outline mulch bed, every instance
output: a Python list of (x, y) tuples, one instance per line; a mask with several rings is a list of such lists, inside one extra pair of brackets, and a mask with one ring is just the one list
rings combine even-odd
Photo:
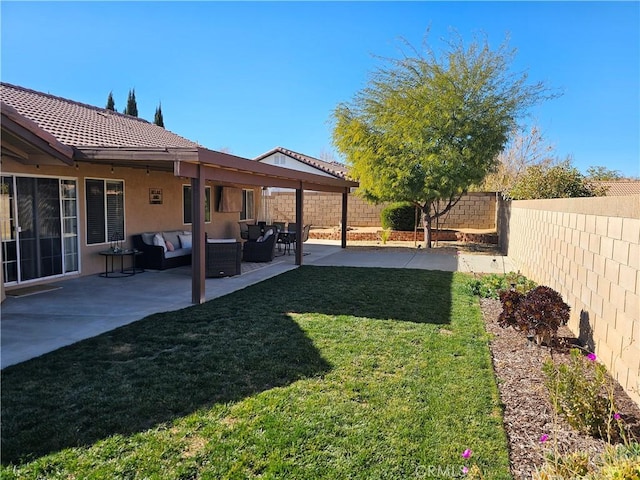
[[(549, 348), (530, 345), (524, 335), (511, 328), (503, 328), (498, 325), (497, 320), (502, 308), (499, 300), (481, 299), (481, 307), (487, 330), (493, 337), (490, 345), (501, 398), (504, 408), (504, 421), (509, 443), (511, 470), (515, 479), (530, 479), (535, 469), (543, 464), (545, 452), (552, 451), (562, 453), (585, 451), (591, 456), (603, 451), (606, 445), (604, 441), (579, 433), (555, 413), (551, 406), (544, 382), (544, 376), (541, 369), (543, 362), (552, 355), (555, 361), (567, 361), (569, 356), (569, 347), (550, 352)], [(640, 409), (616, 382), (614, 401), (626, 425), (628, 425), (636, 439), (640, 438)], [(562, 341), (569, 346), (576, 343), (575, 337), (567, 327), (561, 327), (558, 333)], [(543, 444), (539, 440), (543, 434), (549, 435), (549, 439)]]

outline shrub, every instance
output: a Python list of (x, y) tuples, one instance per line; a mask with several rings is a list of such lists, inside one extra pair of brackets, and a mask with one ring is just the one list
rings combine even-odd
[(533, 474), (532, 479), (537, 480), (618, 480), (640, 480), (640, 444), (633, 442), (625, 445), (607, 445), (604, 452), (594, 458), (588, 452), (578, 452), (562, 455), (550, 455), (543, 466)]
[(397, 203), (394, 203), (384, 208), (381, 212), (381, 221), (383, 229), (389, 229), (399, 231), (413, 231), (415, 227), (415, 206), (408, 202), (401, 202)]
[(557, 331), (560, 326), (565, 324), (569, 321), (570, 307), (562, 299), (561, 295), (550, 287), (538, 286), (524, 295), (517, 292), (503, 292), (500, 296), (502, 302), (503, 310), (498, 320), (499, 324), (503, 327), (511, 326), (526, 333), (528, 337), (533, 337), (538, 345), (544, 343), (550, 346), (557, 336)]
[(551, 359), (547, 359), (542, 367), (545, 377), (545, 384), (549, 392), (552, 405), (557, 412), (567, 420), (569, 424), (581, 432), (597, 437), (607, 439), (616, 438), (623, 433), (615, 416), (616, 410), (613, 400), (613, 384), (603, 365), (597, 362), (594, 354), (589, 354), (586, 358), (579, 349), (571, 349), (569, 364), (555, 364)]
[(499, 296), (502, 306), (502, 311), (498, 318), (498, 324), (504, 328), (511, 326), (517, 330), (527, 330), (527, 325), (520, 325), (516, 317), (516, 313), (522, 301), (525, 297), (525, 295), (515, 290), (501, 290)]
[(474, 278), (469, 282), (468, 287), (473, 295), (477, 295), (483, 298), (487, 298), (498, 299), (500, 291), (513, 289), (521, 293), (526, 293), (535, 287), (535, 283), (519, 273), (510, 272), (506, 274), (493, 274), (485, 275), (480, 277)]

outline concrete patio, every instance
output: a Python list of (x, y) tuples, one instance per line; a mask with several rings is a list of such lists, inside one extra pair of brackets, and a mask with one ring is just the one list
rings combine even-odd
[[(129, 277), (119, 278), (105, 278), (95, 275), (65, 280), (55, 283), (57, 289), (20, 297), (7, 296), (1, 307), (1, 368), (28, 360), (65, 346), (139, 320), (154, 313), (176, 310), (191, 306), (191, 271), (189, 266), (162, 271), (149, 271)], [(369, 249), (353, 248), (341, 249), (336, 241), (314, 240), (304, 244), (304, 265), (424, 269), (484, 273), (503, 273), (517, 270), (508, 257), (496, 255), (455, 254), (436, 253), (422, 249), (373, 248)], [(293, 255), (283, 255), (266, 264), (243, 264), (243, 273), (238, 276), (222, 278), (210, 278), (206, 280), (206, 299), (211, 300), (296, 268)]]

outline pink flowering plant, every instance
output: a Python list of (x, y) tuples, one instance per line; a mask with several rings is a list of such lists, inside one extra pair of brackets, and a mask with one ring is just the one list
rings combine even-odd
[[(461, 469), (461, 473), (464, 478), (471, 479), (483, 479), (482, 473), (480, 469), (477, 465), (473, 465), (470, 467), (465, 464)], [(461, 457), (466, 461), (470, 459), (473, 453), (473, 451), (467, 448), (462, 452)]]
[(580, 349), (571, 349), (569, 363), (556, 363), (551, 359), (546, 360), (542, 368), (545, 378), (545, 383), (550, 395), (551, 402), (556, 412), (566, 419), (570, 425), (582, 432), (592, 436), (609, 440), (616, 440), (622, 435), (621, 426), (613, 398), (614, 385), (604, 366), (598, 362), (595, 353), (590, 353), (585, 356)]

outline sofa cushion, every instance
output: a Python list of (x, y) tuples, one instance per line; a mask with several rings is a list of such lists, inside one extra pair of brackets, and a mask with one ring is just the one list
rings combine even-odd
[(174, 246), (174, 247), (178, 247), (180, 245), (179, 240), (179, 235), (182, 234), (182, 231), (166, 231), (162, 232), (162, 234), (165, 240), (167, 240), (171, 242)]
[(190, 249), (192, 248), (192, 236), (191, 234), (187, 235), (183, 234), (179, 234), (178, 236), (180, 244), (183, 249), (185, 248)]
[(189, 255), (193, 252), (192, 251), (191, 249), (182, 248), (178, 248), (173, 251), (167, 251), (165, 254), (165, 258), (171, 258)]
[(264, 242), (268, 240), (271, 235), (274, 235), (274, 230), (270, 228), (268, 229), (267, 229), (265, 233), (256, 240), (258, 242)]
[(144, 243), (148, 245), (154, 245), (153, 241), (154, 235), (155, 237), (155, 232), (146, 232), (141, 234), (141, 237)]
[(164, 252), (166, 253), (167, 251), (167, 247), (164, 239), (162, 235), (163, 234), (158, 233), (154, 235), (153, 242), (154, 245), (163, 247)]
[(235, 243), (238, 241), (234, 238), (218, 238), (220, 239), (210, 238), (212, 239), (207, 239), (207, 243)]

